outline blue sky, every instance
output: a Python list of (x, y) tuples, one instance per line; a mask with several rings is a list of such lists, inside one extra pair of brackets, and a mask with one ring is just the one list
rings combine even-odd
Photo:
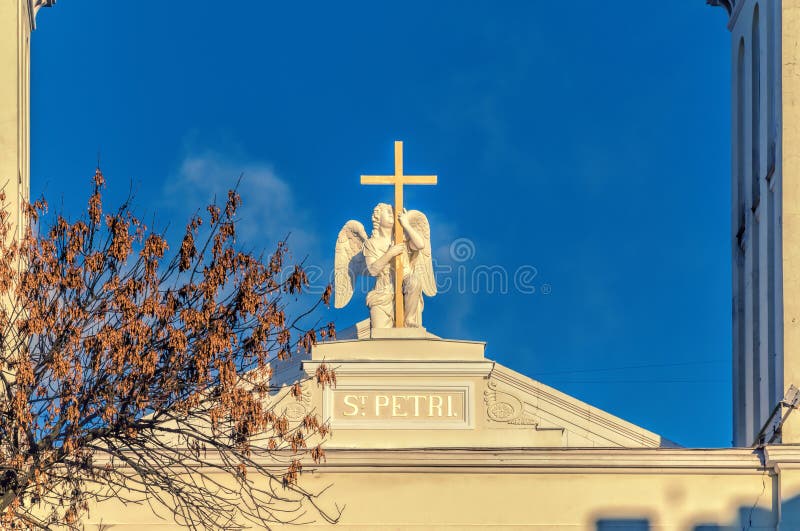
[[(730, 204), (730, 46), (724, 10), (707, 7), (701, 0), (670, 2), (656, 9), (633, 0), (564, 2), (265, 2), (157, 1), (117, 2), (86, 0), (61, 3), (40, 12), (32, 46), (32, 190), (75, 215), (83, 209), (99, 151), (111, 199), (121, 200), (133, 185), (138, 211), (176, 236), (190, 213), (244, 174), (243, 244), (268, 250), (289, 231), (294, 252), (323, 277), (329, 274), (337, 231), (351, 217), (367, 223), (374, 203), (391, 200), (390, 188), (359, 186), (359, 174), (391, 172), (393, 140), (404, 140), (406, 173), (438, 173), (439, 186), (406, 188), (406, 206), (429, 214), (440, 281), (451, 286), (426, 304), (425, 327), (441, 336), (487, 341), (488, 357), (686, 446), (728, 446), (731, 439)], [(348, 308), (324, 314), (342, 329), (367, 315), (358, 294)], [(505, 291), (496, 275), (493, 287), (478, 272), (489, 267), (508, 275)]]

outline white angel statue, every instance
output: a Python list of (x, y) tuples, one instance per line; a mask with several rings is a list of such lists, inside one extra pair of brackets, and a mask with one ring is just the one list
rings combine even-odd
[(367, 294), (366, 303), (369, 308), (371, 328), (390, 328), (394, 326), (395, 268), (395, 257), (400, 255), (403, 269), (404, 325), (408, 327), (420, 327), (423, 304), (422, 294), (433, 297), (437, 292), (432, 263), (429, 224), (425, 215), (417, 210), (404, 211), (399, 214), (398, 219), (404, 230), (406, 243), (395, 244), (393, 240), (394, 217), (393, 206), (381, 202), (375, 207), (372, 217), (373, 229), (369, 239), (361, 222), (349, 220), (339, 232), (335, 253), (335, 308), (344, 307), (352, 297), (355, 278), (360, 275), (368, 275), (376, 277), (375, 287)]

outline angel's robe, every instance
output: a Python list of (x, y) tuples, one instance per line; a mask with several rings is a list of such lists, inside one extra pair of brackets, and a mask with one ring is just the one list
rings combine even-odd
[[(375, 288), (367, 294), (366, 303), (369, 308), (373, 327), (392, 327), (394, 312), (394, 280), (395, 260), (391, 260), (389, 264), (377, 273)], [(421, 283), (413, 274), (412, 262), (418, 253), (417, 251), (400, 253), (403, 270), (403, 287), (405, 318), (405, 326), (412, 327), (421, 326), (422, 294)], [(371, 263), (383, 256), (391, 244), (388, 239), (385, 248), (378, 248), (374, 238), (369, 238), (364, 245), (363, 253), (367, 262)]]

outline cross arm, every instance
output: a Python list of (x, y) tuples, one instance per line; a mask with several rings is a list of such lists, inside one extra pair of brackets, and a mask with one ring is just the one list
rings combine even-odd
[(437, 175), (404, 175), (399, 177), (399, 178), (393, 175), (361, 175), (361, 185), (393, 185), (397, 184), (424, 185), (437, 185)]
[(361, 175), (361, 185), (380, 184), (395, 184), (395, 177), (391, 175)]
[(437, 185), (437, 175), (406, 175), (401, 177), (403, 184), (422, 185)]

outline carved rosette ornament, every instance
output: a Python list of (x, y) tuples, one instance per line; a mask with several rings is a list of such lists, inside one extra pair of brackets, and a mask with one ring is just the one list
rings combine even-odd
[(280, 390), (275, 394), (264, 397), (262, 404), (265, 409), (273, 409), (275, 412), (285, 416), (291, 422), (296, 422), (302, 419), (312, 411), (312, 394), (313, 390), (308, 381), (301, 383), (301, 395), (299, 399), (291, 395), (290, 387), (284, 384)]
[(484, 401), (487, 407), (486, 414), (491, 421), (511, 424), (512, 425), (529, 425), (538, 426), (538, 420), (533, 416), (525, 412), (523, 401), (511, 394), (497, 389), (497, 383), (494, 379), (490, 379), (487, 384), (487, 388), (484, 392)]
[(295, 422), (300, 420), (310, 413), (311, 407), (311, 393), (312, 391), (308, 381), (306, 381), (301, 384), (301, 397), (298, 399), (287, 394), (283, 399), (286, 403), (283, 413), (290, 422)]

